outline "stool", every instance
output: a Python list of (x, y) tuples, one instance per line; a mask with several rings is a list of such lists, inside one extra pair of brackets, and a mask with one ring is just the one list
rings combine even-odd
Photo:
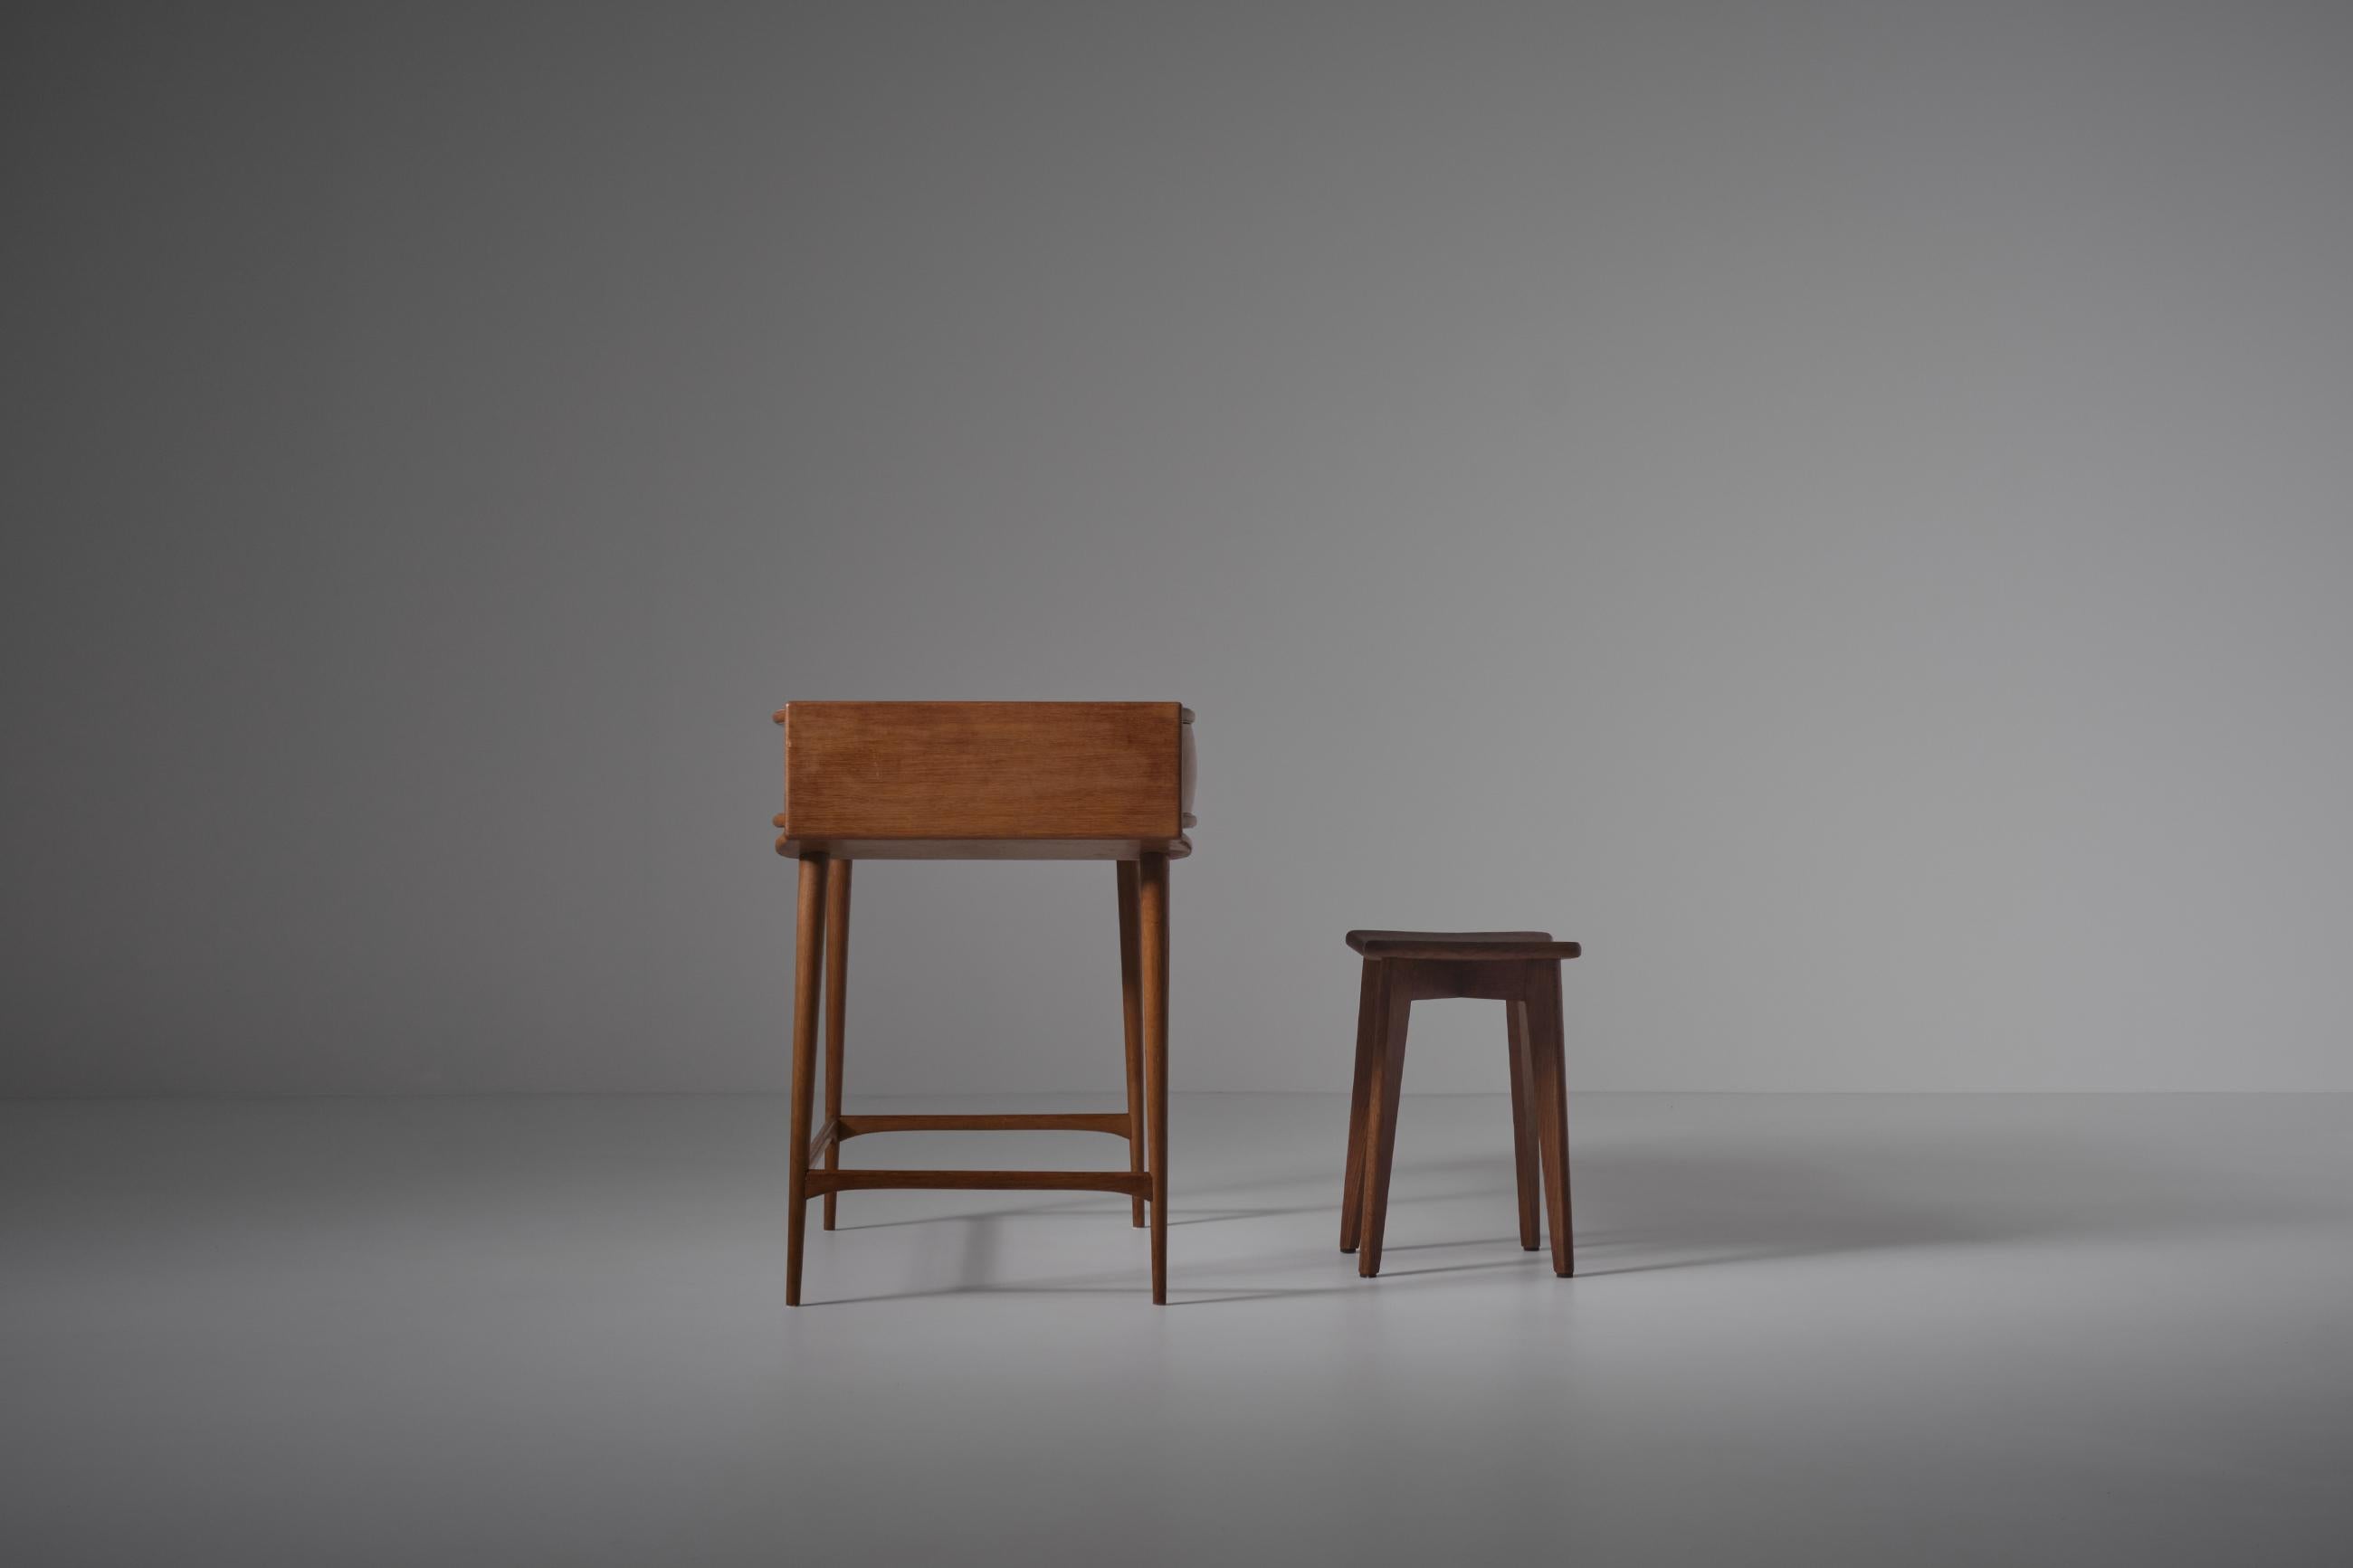
[[(774, 715), (785, 731), (786, 809), (775, 817), (776, 853), (798, 860), (786, 1304), (799, 1304), (807, 1199), (822, 1197), (824, 1228), (833, 1229), (839, 1193), (872, 1189), (1079, 1190), (1129, 1195), (1134, 1226), (1149, 1225), (1153, 1300), (1166, 1301), (1168, 864), (1189, 854), (1194, 759), (1191, 711), (1174, 702), (793, 702)], [(1116, 863), (1127, 1079), (1126, 1109), (1103, 1112), (860, 1115), (843, 1110), (844, 1031), (851, 866), (860, 858), (1110, 860)], [(839, 1146), (856, 1135), (918, 1130), (1056, 1130), (1108, 1132), (1129, 1142), (1126, 1171), (841, 1169)], [(811, 1136), (819, 999), (826, 996), (824, 1124)]]
[(1579, 956), (1580, 946), (1540, 931), (1472, 932), (1353, 931), (1345, 941), (1363, 959), (1356, 1050), (1341, 1222), (1340, 1250), (1357, 1253), (1360, 1276), (1374, 1277), (1379, 1269), (1410, 1007), (1417, 1001), (1461, 996), (1505, 1002), (1520, 1241), (1527, 1251), (1538, 1249), (1538, 1187), (1549, 1215), (1554, 1272), (1562, 1278), (1574, 1275), (1567, 1152), (1561, 962)]

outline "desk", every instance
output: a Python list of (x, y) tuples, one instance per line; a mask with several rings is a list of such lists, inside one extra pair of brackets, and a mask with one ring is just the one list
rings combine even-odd
[[(777, 853), (798, 860), (788, 1199), (787, 1304), (798, 1305), (807, 1200), (823, 1198), (825, 1228), (832, 1229), (838, 1193), (881, 1188), (1077, 1190), (1127, 1194), (1134, 1225), (1149, 1223), (1154, 1302), (1166, 1301), (1168, 866), (1190, 853), (1193, 714), (1176, 702), (794, 702), (775, 713), (785, 737), (785, 809), (775, 816)], [(1127, 1075), (1125, 1112), (860, 1116), (841, 1110), (850, 879), (856, 859), (1104, 859), (1116, 864)], [(849, 1138), (890, 1131), (1078, 1129), (1126, 1138), (1128, 1171), (840, 1170), (839, 1147)], [(819, 994), (825, 996), (825, 1121), (812, 1136)]]

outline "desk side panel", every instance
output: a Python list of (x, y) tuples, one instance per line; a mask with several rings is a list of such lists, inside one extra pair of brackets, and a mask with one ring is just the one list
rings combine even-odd
[(1177, 837), (1181, 831), (1180, 706), (1166, 703), (793, 703), (785, 710), (786, 795), (778, 825), (795, 839), (1145, 839)]

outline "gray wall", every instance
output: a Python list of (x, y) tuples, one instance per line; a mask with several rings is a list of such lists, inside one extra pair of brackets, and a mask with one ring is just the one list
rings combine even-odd
[[(2353, 1089), (2353, 10), (2330, 5), (1612, 6), (285, 7), (9, 7), (0, 53), (5, 142), (5, 780), (0, 1089), (22, 1092), (774, 1089), (783, 1081), (792, 874), (768, 853), (780, 751), (766, 714), (791, 697), (1180, 698), (1202, 715), (1200, 852), (1175, 878), (1178, 1089), (1338, 1089), (1348, 1071), (1351, 924), (1541, 924), (1589, 942), (1569, 990), (1576, 1082), (1593, 1089)], [(854, 1089), (1115, 1088), (1112, 878), (1102, 868), (869, 866), (859, 883)], [(1430, 1010), (1414, 1087), (1500, 1089), (1500, 1021), (1463, 1003)]]

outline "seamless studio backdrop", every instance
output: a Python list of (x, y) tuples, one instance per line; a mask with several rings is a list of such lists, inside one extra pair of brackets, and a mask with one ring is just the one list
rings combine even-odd
[[(1588, 942), (1568, 987), (1571, 1080), (1577, 1089), (2353, 1089), (2353, 11), (2305, 5), (1682, 5), (528, 7), (11, 5), (0, 46), (5, 782), (0, 1092), (47, 1094), (778, 1089), (786, 1076), (792, 877), (768, 849), (781, 769), (770, 710), (803, 698), (1180, 699), (1201, 716), (1198, 852), (1176, 869), (1174, 1083), (1180, 1091), (1344, 1089), (1356, 998), (1348, 926), (1544, 926)], [(1113, 878), (1101, 867), (873, 865), (859, 879), (851, 1093), (1120, 1088)], [(1496, 1021), (1470, 1003), (1417, 1016), (1413, 1089), (1502, 1090)]]

